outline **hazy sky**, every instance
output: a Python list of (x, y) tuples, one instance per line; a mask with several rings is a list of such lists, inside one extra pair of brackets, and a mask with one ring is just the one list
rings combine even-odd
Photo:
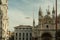
[[(55, 6), (55, 0), (8, 0), (8, 11), (9, 23), (9, 30), (13, 31), (13, 28), (18, 25), (23, 25), (21, 24), (26, 25), (32, 25), (32, 19), (33, 15), (32, 15), (34, 12), (34, 16), (36, 24), (37, 26), (38, 23), (38, 14), (39, 8), (40, 6), (43, 12), (43, 15), (47, 14), (46, 13), (46, 8), (47, 10), (49, 5), (50, 6), (49, 9), (51, 13), (53, 6)], [(59, 4), (60, 0), (58, 0), (58, 14), (60, 9), (59, 6), (60, 8), (60, 2)], [(25, 18), (27, 17), (31, 17), (29, 19)]]

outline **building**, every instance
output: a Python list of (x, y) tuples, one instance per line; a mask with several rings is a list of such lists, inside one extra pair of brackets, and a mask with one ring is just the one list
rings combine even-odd
[(7, 2), (9, 1), (6, 0), (0, 0), (0, 40), (7, 40), (7, 36), (8, 26), (8, 18), (7, 13), (8, 9), (7, 11), (8, 7)]
[(7, 35), (7, 40), (14, 40), (14, 32), (8, 31), (8, 35), (7, 33), (8, 37)]
[[(45, 15), (43, 15), (43, 12), (41, 8), (39, 8), (38, 17), (38, 25), (35, 26), (35, 20), (33, 18), (33, 27), (26, 25), (22, 25), (15, 27), (14, 40), (60, 40), (60, 14), (58, 15), (57, 16), (57, 32), (56, 29), (56, 15), (55, 17), (56, 13), (54, 7), (53, 6), (51, 13), (49, 9), (49, 7), (46, 11), (47, 14)], [(30, 35), (30, 36), (29, 37), (29, 35)]]
[(32, 40), (32, 27), (28, 25), (20, 25), (15, 27), (14, 36), (14, 40)]
[[(46, 12), (47, 13), (44, 17), (42, 13), (43, 12), (40, 7), (40, 10), (39, 8), (38, 17), (38, 25), (34, 27), (33, 28), (33, 35), (32, 35), (34, 39), (35, 40), (56, 40), (57, 37), (57, 40), (60, 40), (60, 13), (57, 17), (57, 33), (56, 30), (56, 18), (55, 13), (56, 15), (55, 10), (53, 6), (52, 11), (51, 13), (49, 10), (49, 7)], [(51, 14), (52, 13), (52, 16)]]

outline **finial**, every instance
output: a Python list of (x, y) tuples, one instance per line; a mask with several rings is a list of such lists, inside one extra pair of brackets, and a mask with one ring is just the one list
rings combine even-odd
[(52, 13), (55, 13), (55, 10), (53, 5), (53, 8)]
[(39, 8), (39, 16), (42, 16), (41, 5)]
[(50, 6), (48, 4), (48, 10), (45, 11), (47, 11), (47, 15), (50, 15), (50, 11), (49, 10)]

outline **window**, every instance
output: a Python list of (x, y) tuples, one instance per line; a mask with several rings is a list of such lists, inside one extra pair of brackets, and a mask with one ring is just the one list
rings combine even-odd
[(23, 40), (24, 40), (25, 34), (23, 32)]
[(28, 40), (28, 38), (25, 39)]
[(17, 34), (16, 32), (16, 36), (17, 38)]
[(28, 40), (28, 33), (26, 33), (26, 40)]
[(24, 40), (24, 38), (22, 39)]
[(26, 33), (26, 37), (28, 38), (28, 33)]
[(2, 1), (0, 0), (0, 6), (2, 3)]
[(21, 33), (19, 33), (19, 38), (21, 38)]
[(45, 26), (48, 28), (48, 25)]
[(21, 38), (18, 39), (21, 40)]
[(31, 37), (30, 40), (32, 40)]
[(23, 32), (23, 39), (25, 35)]
[(16, 34), (16, 40), (17, 40), (17, 32)]
[(32, 33), (30, 33), (30, 38), (32, 35)]
[(32, 40), (32, 33), (30, 33), (30, 40)]

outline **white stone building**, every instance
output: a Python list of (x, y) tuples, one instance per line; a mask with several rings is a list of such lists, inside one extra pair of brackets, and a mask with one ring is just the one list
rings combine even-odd
[(7, 40), (7, 36), (8, 26), (8, 20), (7, 11), (8, 11), (7, 8), (8, 10), (7, 0), (0, 0), (0, 40)]
[(15, 27), (14, 36), (14, 40), (32, 40), (32, 27), (28, 25), (20, 25)]

